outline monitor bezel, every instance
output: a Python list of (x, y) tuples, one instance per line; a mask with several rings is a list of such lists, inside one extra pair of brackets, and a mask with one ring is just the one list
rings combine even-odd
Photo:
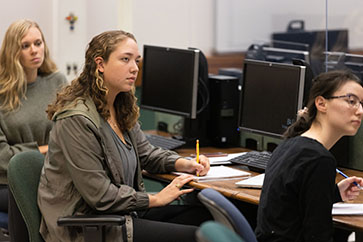
[(299, 70), (299, 88), (297, 102), (297, 106), (296, 115), (299, 110), (303, 108), (304, 87), (305, 83), (305, 75), (306, 67), (304, 66), (290, 64), (274, 62), (270, 62), (250, 59), (245, 59), (243, 66), (243, 77), (242, 88), (239, 102), (238, 125), (240, 131), (246, 131), (258, 134), (271, 136), (272, 137), (282, 138), (283, 134), (275, 133), (264, 130), (247, 127), (243, 126), (242, 122), (243, 116), (243, 100), (245, 88), (247, 71), (246, 70), (246, 65), (251, 64), (263, 65), (268, 66), (275, 66), (283, 68), (294, 68)]
[[(155, 111), (172, 114), (181, 116), (192, 119), (197, 119), (197, 104), (198, 90), (199, 68), (199, 60), (200, 50), (194, 49), (184, 48), (186, 49), (161, 46), (148, 45), (144, 45), (143, 52), (144, 57), (143, 58), (142, 76), (140, 108)], [(193, 78), (192, 83), (193, 81), (192, 88), (192, 98), (191, 107), (189, 107), (190, 111), (186, 112), (178, 110), (174, 110), (171, 108), (165, 108), (154, 106), (147, 104), (143, 103), (143, 93), (145, 81), (145, 77), (147, 78), (145, 70), (147, 68), (147, 64), (144, 60), (146, 59), (148, 49), (162, 51), (170, 52), (170, 51), (178, 53), (178, 52), (192, 54), (193, 56)]]

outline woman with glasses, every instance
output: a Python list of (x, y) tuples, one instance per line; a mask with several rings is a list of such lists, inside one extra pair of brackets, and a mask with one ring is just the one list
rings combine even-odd
[(356, 184), (363, 185), (363, 178), (351, 177), (343, 180), (335, 185), (336, 171), (336, 160), (328, 150), (344, 135), (355, 135), (361, 123), (363, 112), (362, 104), (363, 96), (363, 89), (359, 78), (347, 71), (333, 71), (321, 74), (313, 80), (307, 107), (295, 123), (290, 126), (284, 135), (286, 139), (274, 151), (267, 167), (258, 210), (256, 234), (259, 241), (305, 241), (309, 242), (320, 241), (328, 242), (333, 240), (332, 207), (333, 203), (341, 201), (349, 201), (355, 199), (359, 194), (359, 188)]

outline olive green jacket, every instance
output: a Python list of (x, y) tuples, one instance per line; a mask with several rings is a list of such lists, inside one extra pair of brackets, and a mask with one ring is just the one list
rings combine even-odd
[[(135, 175), (134, 188), (124, 184), (122, 162), (119, 152), (109, 130), (107, 122), (99, 115), (94, 104), (89, 98), (84, 101), (78, 100), (53, 116), (54, 125), (50, 133), (49, 149), (42, 172), (38, 192), (38, 203), (42, 216), (40, 231), (45, 241), (84, 241), (78, 230), (57, 226), (56, 222), (59, 217), (78, 214), (128, 214), (129, 212), (148, 208), (149, 203), (148, 196), (145, 191), (141, 171), (144, 169), (151, 173), (165, 173), (175, 170), (175, 161), (180, 157), (175, 152), (162, 150), (151, 145), (146, 139), (138, 124), (128, 132), (135, 150), (138, 164)], [(122, 241), (121, 231), (120, 227), (107, 228), (106, 241)], [(127, 229), (128, 241), (132, 241), (132, 218), (127, 215)]]

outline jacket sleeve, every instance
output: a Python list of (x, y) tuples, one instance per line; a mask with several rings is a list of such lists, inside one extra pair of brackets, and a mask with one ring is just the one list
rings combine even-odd
[(90, 120), (83, 116), (77, 115), (65, 119), (57, 120), (52, 131), (56, 132), (50, 136), (55, 137), (58, 146), (61, 150), (60, 154), (65, 157), (58, 158), (58, 162), (65, 162), (66, 172), (70, 176), (75, 187), (89, 206), (96, 210), (111, 213), (121, 213), (134, 210), (147, 208), (149, 203), (147, 194), (143, 192), (136, 192), (132, 187), (121, 184), (114, 184), (109, 177), (109, 172), (105, 167), (105, 158), (100, 141), (98, 130), (94, 124)]
[(176, 152), (155, 147), (149, 143), (140, 127), (141, 126), (137, 123), (131, 131), (131, 133), (135, 140), (140, 161), (141, 165), (141, 169), (144, 169), (151, 173), (167, 173), (175, 170), (175, 161), (182, 156), (180, 156)]

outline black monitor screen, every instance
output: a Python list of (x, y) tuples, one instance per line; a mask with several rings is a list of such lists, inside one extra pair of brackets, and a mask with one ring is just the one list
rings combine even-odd
[(142, 88), (141, 95), (141, 107), (147, 109), (179, 115), (190, 118), (196, 118), (197, 106), (198, 73), (199, 57), (199, 50), (185, 49), (179, 49), (164, 47), (151, 46), (145, 45), (144, 48)]
[(297, 111), (302, 108), (305, 70), (305, 66), (294, 65), (261, 61), (250, 60), (246, 59), (244, 62), (242, 90), (239, 117), (239, 125), (240, 129), (268, 135), (280, 137), (286, 131), (287, 127), (293, 123), (296, 119)]

